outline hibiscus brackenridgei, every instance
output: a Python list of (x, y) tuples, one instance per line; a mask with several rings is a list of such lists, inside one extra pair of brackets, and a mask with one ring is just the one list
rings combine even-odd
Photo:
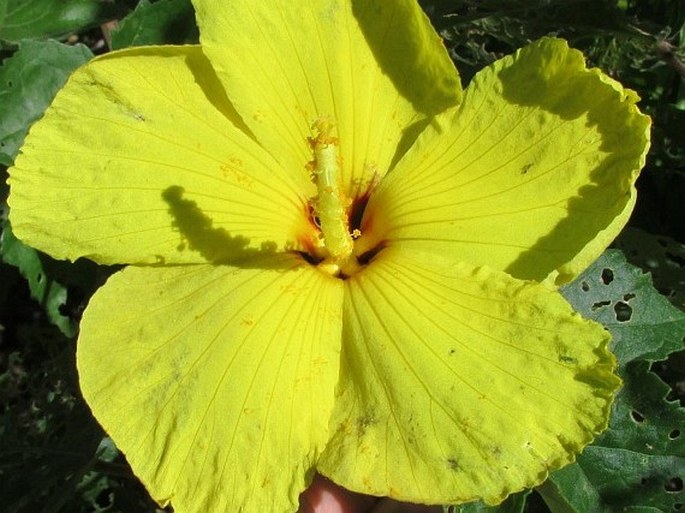
[(129, 264), (96, 293), (84, 314), (78, 344), (78, 369), (85, 399), (156, 500), (180, 512), (293, 511), (316, 470), (351, 490), (421, 503), (499, 502), (510, 493), (542, 482), (549, 472), (566, 464), (606, 426), (613, 396), (619, 385), (606, 331), (576, 314), (555, 289), (592, 263), (625, 224), (635, 201), (634, 183), (647, 151), (649, 120), (636, 109), (637, 96), (597, 70), (586, 68), (581, 54), (559, 39), (542, 39), (480, 72), (462, 96), (458, 75), (438, 37), (414, 0), (282, 0), (269, 2), (194, 0), (201, 36), (201, 46), (136, 48), (104, 55), (77, 70), (29, 135), (10, 173), (12, 226), (19, 238), (59, 259), (86, 257), (103, 264)]

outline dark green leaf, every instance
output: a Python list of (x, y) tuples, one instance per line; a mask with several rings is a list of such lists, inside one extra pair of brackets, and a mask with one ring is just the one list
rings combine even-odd
[(685, 246), (670, 237), (653, 235), (636, 228), (629, 228), (624, 230), (615, 245), (621, 249), (632, 264), (650, 272), (656, 289), (670, 300), (672, 304), (681, 310), (685, 310)]
[(2, 227), (2, 232), (0, 236), (0, 253), (3, 261), (18, 268), (28, 282), (32, 297), (42, 305), (51, 321), (68, 337), (73, 337), (76, 333), (76, 325), (73, 320), (61, 313), (60, 309), (66, 305), (67, 297), (67, 291), (66, 287), (55, 281), (46, 274), (44, 260), (37, 251), (25, 245), (13, 236), (9, 223), (5, 221)]
[(76, 332), (76, 324), (73, 318), (79, 318), (85, 297), (89, 296), (106, 278), (116, 268), (99, 267), (91, 261), (81, 259), (73, 263), (57, 261), (38, 251), (25, 245), (13, 235), (9, 221), (4, 221), (0, 226), (0, 257), (4, 262), (17, 268), (21, 274), (28, 282), (31, 295), (44, 309), (50, 321), (54, 324), (68, 337), (73, 337)]
[[(7, 162), (9, 159), (7, 155), (4, 155), (0, 150), (0, 204), (5, 203), (9, 188), (7, 184), (8, 175), (7, 172)], [(0, 123), (1, 126), (1, 120)]]
[(572, 464), (557, 471), (537, 489), (541, 494), (549, 507), (554, 513), (579, 513), (590, 512), (601, 513), (601, 500), (595, 483), (591, 482), (581, 466), (577, 464)]
[(19, 50), (11, 57), (5, 61), (0, 69), (0, 164), (10, 165), (16, 155), (30, 125), (41, 116), (57, 92), (65, 82), (72, 71), (93, 57), (89, 49), (81, 45), (69, 46), (53, 41), (42, 42), (32, 41), (22, 41)]
[(488, 506), (481, 502), (475, 502), (459, 506), (453, 509), (454, 513), (522, 513), (526, 504), (526, 500), (531, 491), (527, 490), (510, 496), (501, 504), (497, 506)]
[(578, 278), (571, 284), (563, 288), (562, 293), (578, 312), (586, 318), (594, 320), (605, 326), (611, 332), (613, 339), (611, 348), (618, 358), (619, 366), (623, 369), (627, 363), (636, 360), (654, 361), (664, 359), (671, 353), (683, 348), (683, 336), (685, 332), (685, 316), (654, 289), (650, 276), (639, 269), (628, 264), (620, 251), (609, 250)]
[(152, 4), (147, 0), (142, 0), (133, 12), (121, 21), (117, 29), (112, 32), (112, 49), (119, 49), (132, 46), (162, 44), (177, 44), (196, 43), (199, 37), (194, 15), (194, 10), (189, 0), (160, 0)]
[(651, 370), (651, 364), (682, 348), (685, 331), (685, 316), (654, 289), (648, 275), (628, 264), (620, 251), (610, 250), (573, 283), (564, 288), (564, 295), (583, 316), (603, 323), (613, 335), (613, 348), (618, 357), (624, 386), (616, 398), (608, 430), (580, 455), (576, 463), (552, 474), (539, 490), (554, 513), (615, 512), (671, 513), (682, 506), (682, 479), (685, 474), (685, 438), (681, 431), (685, 423), (685, 410), (676, 403), (665, 400), (670, 388)]
[[(652, 455), (628, 449), (619, 449), (594, 446), (588, 448), (578, 462), (600, 494), (604, 507), (600, 510), (615, 513), (641, 508), (650, 508), (665, 513), (674, 512), (679, 501), (675, 488), (669, 492), (670, 484), (685, 475), (685, 461), (684, 457)], [(682, 493), (682, 481), (678, 489)], [(579, 512), (587, 511), (579, 509)]]
[(16, 291), (18, 287), (23, 286), (23, 281), (21, 281), (21, 277), (14, 266), (5, 265), (0, 262), (0, 347), (2, 346), (6, 335), (5, 331), (8, 325), (12, 322), (14, 317), (16, 317), (18, 308), (16, 298)]
[[(46, 326), (41, 319), (36, 318), (31, 322), (40, 321), (15, 331), (16, 339), (6, 341), (0, 349), (0, 512), (5, 513), (149, 513), (159, 512), (143, 488), (135, 479), (122, 456), (104, 434), (79, 394), (75, 365), (75, 342), (65, 339), (51, 326)], [(21, 351), (5, 352), (12, 345), (20, 347)]]
[(685, 457), (685, 433), (680, 434), (680, 430), (685, 428), (685, 409), (681, 408), (677, 402), (664, 400), (669, 392), (669, 388), (657, 375), (650, 371), (650, 363), (643, 361), (636, 361), (628, 364), (623, 374), (624, 386), (617, 399), (613, 412), (610, 429), (597, 439), (596, 444), (604, 447), (620, 449), (625, 448), (636, 450), (648, 455), (677, 455)]
[(23, 39), (55, 37), (96, 25), (108, 20), (116, 18), (122, 12), (122, 8), (114, 2), (103, 0), (0, 0), (0, 39), (9, 42), (17, 42)]

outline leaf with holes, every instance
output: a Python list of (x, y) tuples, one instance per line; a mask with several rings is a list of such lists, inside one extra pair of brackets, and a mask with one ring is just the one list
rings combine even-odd
[(668, 302), (653, 286), (650, 277), (639, 269), (628, 264), (621, 251), (609, 250), (571, 284), (563, 288), (562, 292), (575, 309), (585, 317), (596, 321), (607, 327), (613, 336), (612, 349), (618, 359), (621, 371), (630, 362), (637, 360), (652, 362), (664, 359), (671, 353), (683, 349), (683, 336), (685, 332), (685, 316)]
[(624, 381), (624, 387), (618, 395), (612, 413), (609, 429), (579, 456), (577, 463), (554, 473), (539, 490), (555, 512), (673, 512), (683, 507), (682, 489), (685, 472), (685, 437), (681, 431), (685, 421), (685, 410), (676, 403), (666, 400), (670, 388), (649, 368), (654, 361), (664, 359), (672, 352), (682, 349), (685, 330), (685, 316), (655, 290), (648, 275), (628, 264), (620, 251), (613, 250), (607, 252), (590, 268), (571, 284), (563, 288), (564, 295), (580, 313), (605, 325), (613, 335), (613, 349), (619, 360), (619, 371)]
[(628, 261), (650, 272), (656, 288), (670, 300), (673, 305), (685, 311), (685, 245), (669, 237), (661, 235), (654, 235), (636, 228), (628, 228), (623, 231), (615, 244), (624, 252)]

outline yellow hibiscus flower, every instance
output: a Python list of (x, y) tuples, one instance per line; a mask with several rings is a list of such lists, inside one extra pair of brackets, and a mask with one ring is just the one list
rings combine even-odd
[(126, 264), (93, 297), (82, 320), (77, 357), (82, 391), (93, 412), (156, 500), (180, 512), (291, 512), (316, 471), (351, 490), (419, 503), (500, 502), (510, 493), (542, 482), (549, 472), (566, 464), (605, 427), (618, 380), (606, 330), (574, 313), (555, 288), (588, 267), (624, 226), (635, 202), (634, 183), (647, 151), (649, 120), (636, 109), (637, 96), (597, 70), (585, 68), (582, 55), (558, 39), (543, 39), (481, 71), (462, 95), (459, 78), (439, 38), (414, 0), (275, 0), (270, 2), (194, 0), (201, 37), (200, 46), (134, 48), (101, 56), (76, 71), (42, 119), (34, 125), (10, 174), (10, 218), (17, 237), (59, 259), (86, 257), (102, 264)]

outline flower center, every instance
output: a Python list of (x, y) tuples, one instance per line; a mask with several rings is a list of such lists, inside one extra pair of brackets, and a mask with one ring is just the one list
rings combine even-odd
[(338, 151), (339, 141), (332, 134), (334, 124), (330, 118), (320, 117), (313, 125), (314, 137), (310, 138), (314, 159), (310, 164), (313, 180), (317, 187), (317, 195), (312, 202), (312, 208), (323, 238), (323, 259), (316, 265), (321, 270), (340, 277), (350, 276), (360, 270), (361, 266), (353, 253), (354, 247), (354, 238), (360, 235), (359, 230), (350, 231), (348, 212), (351, 202), (347, 197), (340, 184), (340, 171), (341, 163)]

